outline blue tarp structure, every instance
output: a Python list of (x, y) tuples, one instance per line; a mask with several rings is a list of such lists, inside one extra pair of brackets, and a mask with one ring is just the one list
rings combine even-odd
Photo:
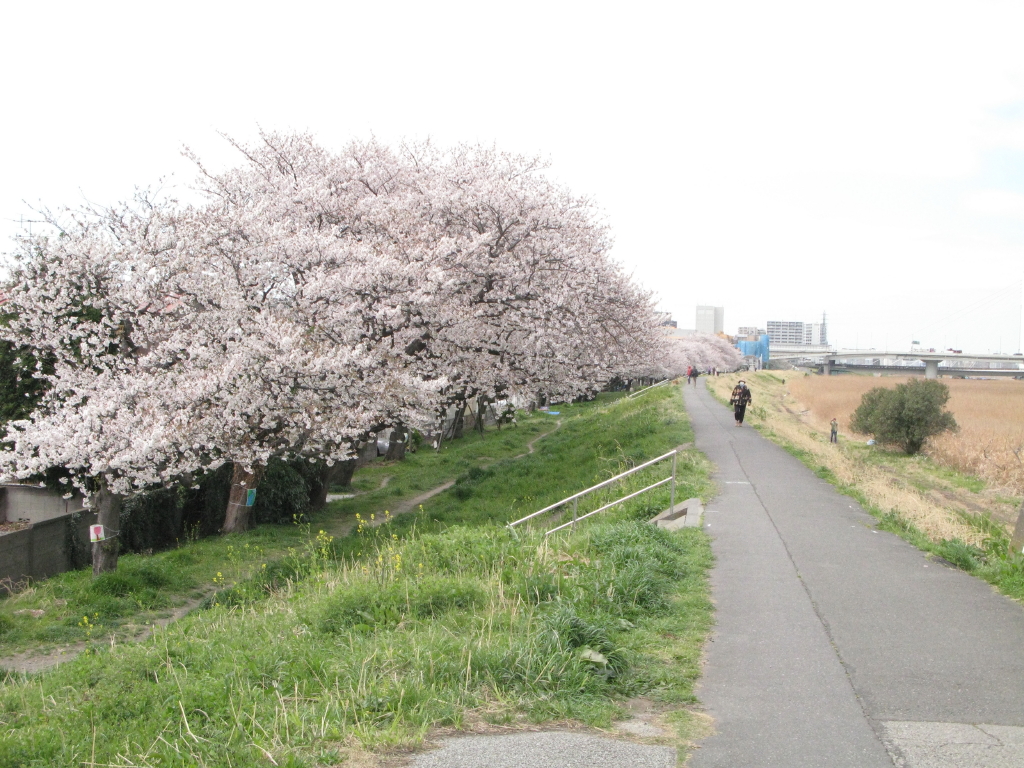
[(745, 340), (737, 341), (736, 346), (744, 357), (752, 356), (760, 358), (763, 364), (767, 364), (769, 360), (769, 336), (765, 334), (755, 341)]

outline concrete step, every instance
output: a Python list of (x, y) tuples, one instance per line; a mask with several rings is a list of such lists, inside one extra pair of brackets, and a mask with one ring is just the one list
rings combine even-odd
[(698, 498), (691, 498), (680, 502), (651, 519), (650, 522), (660, 528), (672, 531), (685, 527), (701, 527), (703, 522), (704, 507), (702, 501)]

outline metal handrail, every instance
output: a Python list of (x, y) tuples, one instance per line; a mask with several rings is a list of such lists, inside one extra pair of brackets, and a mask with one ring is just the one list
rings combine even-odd
[(666, 379), (662, 381), (633, 393), (632, 393), (623, 399), (627, 400), (632, 399), (652, 389), (671, 383), (674, 379)]
[[(666, 483), (671, 482), (670, 505), (674, 508), (675, 500), (678, 448), (626, 471), (531, 514), (507, 524), (510, 529), (537, 516), (550, 512), (568, 503), (573, 501), (573, 517), (571, 521), (546, 532), (546, 536), (560, 530), (592, 515), (616, 505)], [(584, 496), (639, 471), (664, 460), (672, 456), (672, 471), (670, 476), (649, 486), (603, 506), (582, 516), (578, 516), (578, 500)]]

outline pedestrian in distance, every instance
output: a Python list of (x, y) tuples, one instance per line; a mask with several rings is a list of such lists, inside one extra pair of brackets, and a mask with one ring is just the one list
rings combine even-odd
[(700, 369), (696, 367), (693, 367), (692, 370), (691, 382), (696, 388), (697, 380), (700, 374)]
[(834, 416), (830, 423), (830, 443), (838, 444), (838, 424), (837, 420)]
[(692, 383), (693, 377), (693, 370), (694, 370), (693, 366), (688, 366), (687, 371), (687, 381), (688, 385)]
[(729, 402), (734, 406), (734, 414), (737, 427), (741, 427), (743, 422), (746, 407), (752, 402), (752, 395), (744, 380), (740, 380), (737, 384), (733, 391)]

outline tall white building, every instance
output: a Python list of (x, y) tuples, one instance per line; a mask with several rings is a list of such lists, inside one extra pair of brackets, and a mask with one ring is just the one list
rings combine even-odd
[(808, 323), (804, 325), (804, 344), (817, 345), (827, 345), (826, 327), (824, 323)]
[(770, 344), (775, 345), (799, 345), (805, 343), (805, 324), (801, 322), (781, 321), (767, 321), (767, 328)]
[(696, 332), (711, 335), (722, 333), (724, 328), (724, 307), (719, 307), (703, 305), (696, 308)]
[(826, 317), (823, 313), (822, 321), (818, 323), (808, 323), (788, 321), (767, 321), (767, 327), (770, 343), (776, 345), (828, 345)]

